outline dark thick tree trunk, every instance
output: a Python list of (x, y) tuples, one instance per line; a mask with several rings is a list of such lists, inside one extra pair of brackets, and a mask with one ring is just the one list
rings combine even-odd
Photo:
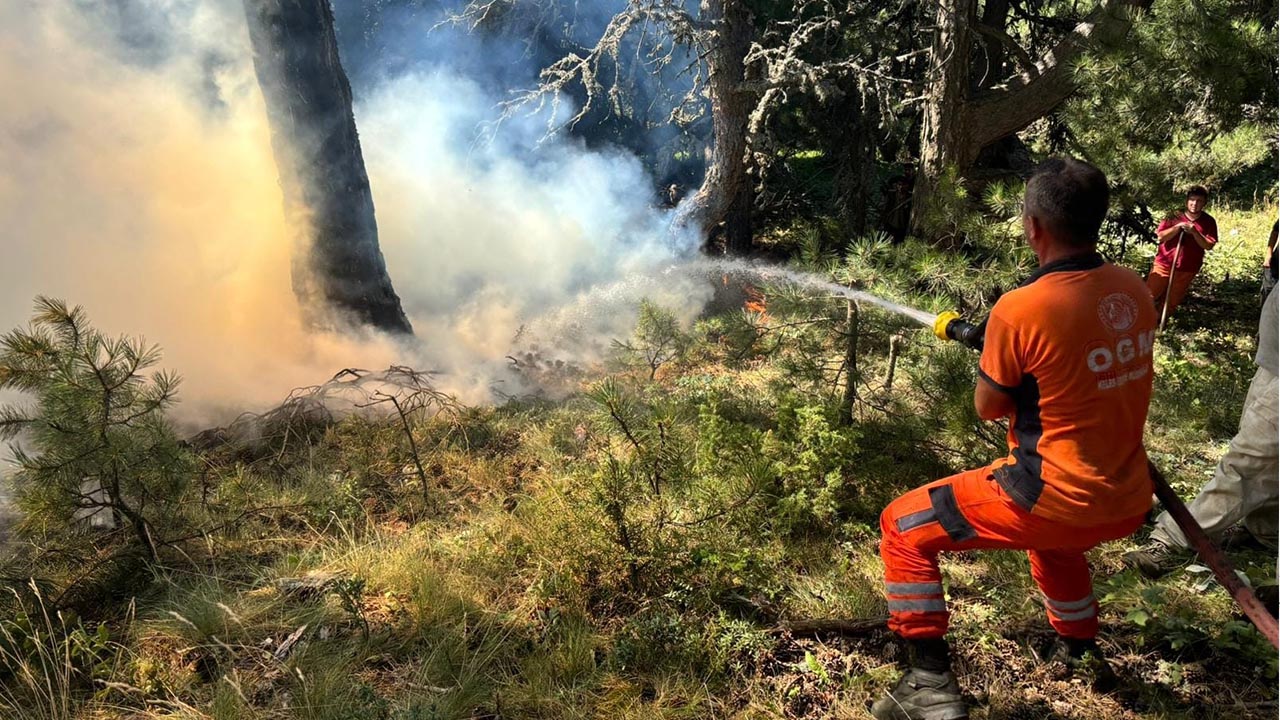
[[(922, 124), (920, 161), (913, 203), (912, 224), (917, 234), (931, 235), (929, 212), (941, 178), (949, 167), (955, 170), (959, 179), (967, 175), (985, 146), (1018, 132), (1058, 107), (1076, 89), (1071, 71), (1073, 62), (1090, 47), (1109, 47), (1122, 42), (1132, 26), (1132, 10), (1151, 6), (1152, 0), (1103, 0), (1101, 5), (1047, 53), (1034, 63), (1024, 53), (1019, 57), (1005, 35), (1004, 49), (1014, 53), (1023, 72), (1009, 81), (971, 93), (971, 51), (979, 30), (975, 27), (976, 0), (939, 0), (936, 32), (932, 47), (932, 62)], [(984, 41), (996, 41), (1005, 29), (985, 28)], [(1008, 17), (1003, 10), (992, 17)]]
[(751, 214), (753, 203), (753, 185), (747, 171), (747, 134), (750, 113), (755, 104), (755, 95), (743, 88), (745, 58), (750, 47), (753, 32), (750, 12), (742, 0), (702, 0), (701, 18), (714, 27), (713, 45), (707, 57), (709, 76), (707, 89), (711, 107), (713, 140), (708, 152), (706, 172), (701, 186), (682, 208), (679, 223), (697, 229), (705, 241), (722, 222), (726, 253), (743, 255), (750, 250), (752, 241)]
[(967, 117), (963, 111), (970, 80), (970, 49), (972, 45), (972, 23), (976, 0), (938, 0), (936, 29), (932, 47), (927, 96), (922, 117), (920, 158), (913, 198), (912, 225), (917, 234), (931, 235), (931, 224), (928, 211), (947, 167), (968, 168), (976, 158), (971, 131), (966, 125)]
[(835, 208), (846, 231), (853, 237), (861, 236), (866, 230), (869, 211), (868, 200), (872, 197), (876, 157), (872, 129), (865, 114), (859, 97), (853, 93), (848, 93), (834, 104), (828, 126), (832, 132), (826, 141), (826, 152), (835, 162), (833, 178)]
[(413, 332), (390, 281), (379, 245), (372, 197), (353, 114), (351, 90), (339, 59), (333, 16), (328, 0), (244, 0), (255, 66), (270, 121), (272, 139), (287, 215), (299, 234), (294, 250), (293, 287), (309, 323), (325, 327), (352, 321), (395, 333)]
[(1004, 30), (1010, 9), (1009, 0), (986, 0), (981, 17), (975, 30), (981, 37), (981, 73), (975, 85), (984, 89), (992, 87), (1007, 77), (1006, 68), (1006, 60), (1014, 43)]
[(964, 108), (965, 121), (978, 131), (971, 141), (979, 146), (973, 152), (974, 157), (986, 145), (1020, 131), (1036, 120), (1050, 113), (1076, 90), (1071, 66), (1084, 52), (1092, 48), (1114, 47), (1122, 43), (1132, 27), (1134, 11), (1151, 7), (1152, 0), (1103, 0), (1100, 6), (1030, 68), (1003, 85), (977, 93)]

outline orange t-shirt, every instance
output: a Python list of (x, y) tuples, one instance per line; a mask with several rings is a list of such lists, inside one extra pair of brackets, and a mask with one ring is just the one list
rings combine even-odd
[(1144, 282), (1134, 272), (1107, 263), (1097, 253), (1068, 258), (1042, 267), (1020, 287), (1003, 295), (993, 308), (987, 325), (979, 375), (1012, 397), (1015, 407), (1008, 436), (1010, 455), (991, 464), (993, 476), (1017, 504), (1036, 515), (1090, 527), (1139, 515), (1149, 510), (1152, 488), (1142, 439), (1153, 383), (1152, 350), (1157, 319)]

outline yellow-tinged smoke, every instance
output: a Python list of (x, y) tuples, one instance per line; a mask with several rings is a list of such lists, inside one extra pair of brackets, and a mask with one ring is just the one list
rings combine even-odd
[(83, 306), (105, 332), (145, 335), (165, 350), (164, 365), (186, 377), (181, 414), (203, 424), (276, 404), (294, 387), (317, 384), (344, 367), (379, 369), (396, 362), (442, 373), (440, 385), (470, 403), (528, 391), (505, 357), (536, 342), (545, 359), (590, 363), (632, 328), (639, 300), (645, 296), (693, 318), (710, 289), (692, 277), (653, 272), (687, 254), (697, 242), (670, 234), (664, 214), (649, 205), (650, 181), (637, 159), (621, 151), (592, 152), (569, 139), (544, 142), (545, 118), (511, 118), (493, 143), (474, 143), (474, 130), (491, 120), (503, 95), (448, 64), (468, 54), (452, 52), (446, 35), (412, 70), (380, 83), (356, 109), (389, 273), (418, 335), (412, 344), (399, 345), (383, 336), (310, 334), (301, 323), (290, 279), (291, 249), (264, 106), (253, 70), (243, 11), (239, 0), (124, 0), (113, 2), (0, 3), (0, 329), (26, 323), (35, 294), (53, 295)]
[(319, 382), (344, 366), (386, 367), (396, 354), (388, 341), (308, 334), (301, 325), (290, 283), (290, 244), (262, 102), (250, 64), (239, 60), (210, 68), (209, 57), (248, 57), (247, 38), (235, 12), (193, 10), (179, 42), (216, 40), (222, 46), (153, 62), (121, 62), (120, 53), (93, 25), (94, 17), (63, 2), (17, 4), (0, 11), (0, 253), (0, 328), (25, 324), (35, 294), (53, 295), (84, 306), (98, 326), (111, 333), (143, 334), (165, 350), (163, 365), (184, 374), (183, 405), (218, 415), (271, 404), (297, 385)]

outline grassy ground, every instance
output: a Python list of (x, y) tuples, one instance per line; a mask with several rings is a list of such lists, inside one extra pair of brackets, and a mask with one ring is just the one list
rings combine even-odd
[[(768, 317), (729, 312), (679, 330), (654, 311), (610, 367), (594, 369), (577, 394), (558, 402), (530, 399), (416, 421), (412, 429), (427, 483), (424, 488), (398, 423), (351, 418), (325, 430), (314, 442), (257, 453), (205, 452), (206, 503), (262, 508), (167, 557), (164, 569), (128, 575), (116, 597), (81, 601), (78, 616), (42, 610), (44, 591), (13, 596), (25, 613), (0, 626), (0, 667), (8, 668), (0, 703), (21, 718), (302, 718), (319, 720), (473, 718), (854, 718), (894, 680), (901, 649), (885, 631), (794, 632), (790, 621), (875, 619), (885, 614), (877, 550), (879, 509), (898, 492), (1001, 454), (1003, 429), (977, 421), (969, 405), (976, 357), (870, 308), (858, 311), (851, 422), (839, 412), (848, 353), (846, 304), (767, 288)], [(1022, 553), (960, 553), (944, 560), (959, 673), (980, 718), (1260, 718), (1276, 716), (1276, 655), (1215, 585), (1188, 571), (1152, 583), (1121, 567), (1126, 540), (1093, 552), (1106, 648), (1123, 680), (1118, 691), (1102, 695), (1036, 655), (1051, 637)], [(1149, 433), (1152, 455), (1187, 497), (1207, 479), (1233, 432), (1249, 377), (1257, 313), (1256, 271), (1274, 207), (1260, 212), (1218, 212), (1225, 239), (1157, 348), (1157, 390)], [(1021, 267), (995, 261), (1007, 236), (970, 253), (979, 272), (955, 273), (953, 258), (922, 247), (858, 249), (845, 266), (810, 257), (834, 275), (928, 305), (978, 308)], [(1271, 554), (1246, 550), (1234, 558), (1254, 580), (1275, 573)], [(1132, 249), (1126, 262), (1144, 271), (1149, 249)], [(891, 343), (898, 348), (892, 388), (888, 387)]]

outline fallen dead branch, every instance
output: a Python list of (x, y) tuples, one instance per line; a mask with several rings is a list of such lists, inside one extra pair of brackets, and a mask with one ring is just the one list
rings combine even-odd
[(323, 384), (293, 389), (282, 403), (262, 413), (244, 412), (227, 426), (208, 429), (194, 435), (186, 442), (199, 452), (221, 451), (230, 453), (240, 460), (254, 461), (274, 454), (278, 458), (296, 443), (314, 442), (330, 426), (343, 417), (364, 412), (382, 403), (393, 403), (400, 416), (458, 411), (461, 407), (453, 397), (435, 388), (430, 381), (434, 373), (416, 370), (405, 366), (392, 366), (382, 372), (353, 368), (343, 369)]

